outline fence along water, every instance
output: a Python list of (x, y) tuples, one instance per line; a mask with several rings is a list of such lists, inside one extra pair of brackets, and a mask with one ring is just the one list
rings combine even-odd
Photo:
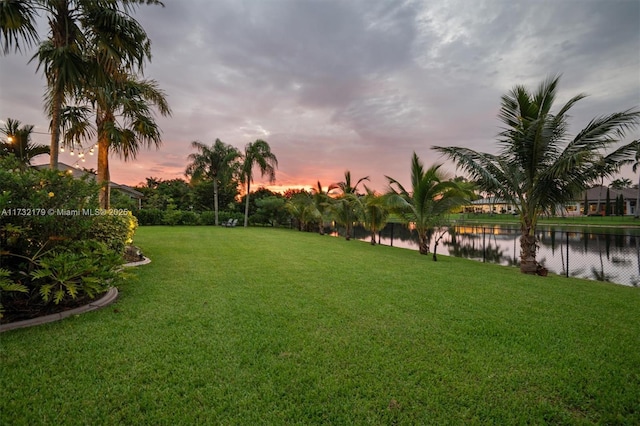
[[(588, 230), (576, 230), (553, 228), (542, 228), (537, 232), (538, 244), (537, 259), (549, 272), (570, 277), (577, 277), (632, 286), (640, 286), (640, 236), (637, 230), (617, 229), (611, 232), (595, 232)], [(439, 245), (438, 253), (453, 256), (517, 267), (520, 261), (519, 228), (504, 226), (471, 225), (450, 227)], [(417, 250), (417, 236), (414, 232), (399, 224), (389, 224), (378, 236), (378, 242), (382, 244), (413, 249)], [(369, 237), (363, 229), (356, 227), (354, 233), (356, 238), (369, 241)], [(430, 248), (433, 249), (433, 241)]]

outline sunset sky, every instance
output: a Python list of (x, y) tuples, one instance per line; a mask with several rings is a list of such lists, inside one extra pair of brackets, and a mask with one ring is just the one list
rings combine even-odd
[[(183, 178), (192, 140), (212, 144), (216, 138), (240, 148), (258, 138), (268, 141), (279, 161), (276, 184), (284, 187), (326, 185), (342, 180), (345, 169), (355, 178), (371, 176), (370, 188), (385, 190), (385, 174), (408, 184), (411, 153), (415, 151), (427, 165), (442, 161), (453, 175), (455, 167), (430, 149), (433, 145), (457, 145), (495, 153), (500, 97), (518, 83), (534, 88), (547, 76), (562, 73), (558, 104), (581, 92), (591, 95), (572, 109), (572, 133), (586, 125), (591, 118), (640, 105), (640, 0), (561, 0), (553, 1), (479, 0), (439, 1), (310, 0), (165, 0), (166, 7), (142, 6), (134, 15), (143, 25), (152, 41), (153, 61), (145, 67), (145, 77), (155, 79), (166, 94), (174, 115), (157, 119), (164, 134), (161, 150), (143, 150), (135, 162), (125, 163), (113, 156), (110, 175), (115, 182), (135, 185), (152, 176), (166, 179)], [(2, 56), (0, 63), (0, 126), (9, 117), (37, 126), (36, 132), (48, 132), (48, 120), (43, 112), (44, 81), (35, 62), (28, 64), (34, 50)], [(48, 134), (33, 134), (36, 142), (49, 144)], [(74, 165), (77, 158), (62, 154), (59, 161)], [(95, 157), (88, 157), (83, 167), (96, 168)], [(41, 24), (41, 38), (46, 36), (46, 27)], [(638, 180), (628, 169), (625, 176)], [(257, 174), (255, 188), (261, 184)]]

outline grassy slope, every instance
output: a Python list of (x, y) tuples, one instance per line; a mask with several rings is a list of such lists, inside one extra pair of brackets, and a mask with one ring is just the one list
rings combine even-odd
[(640, 293), (638, 289), (566, 278), (524, 276), (514, 269), (441, 256), (438, 263), (411, 251), (286, 230), (200, 227), (178, 228), (139, 228), (136, 241), (154, 261), (132, 273), (137, 277), (123, 286), (116, 305), (64, 321), (0, 335), (0, 424), (184, 424), (207, 423), (236, 424), (291, 424), (490, 423), (566, 423), (613, 422), (640, 423), (640, 323)]

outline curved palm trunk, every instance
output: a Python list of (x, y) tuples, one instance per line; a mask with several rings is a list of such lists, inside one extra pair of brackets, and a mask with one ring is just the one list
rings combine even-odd
[(433, 261), (437, 261), (437, 250), (439, 243), (442, 239), (444, 237), (446, 230), (445, 232), (441, 232), (441, 233), (436, 239), (434, 243), (433, 257)]

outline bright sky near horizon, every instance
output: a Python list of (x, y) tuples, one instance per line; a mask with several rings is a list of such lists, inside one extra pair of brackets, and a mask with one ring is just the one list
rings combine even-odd
[[(156, 118), (164, 134), (161, 150), (143, 150), (134, 162), (125, 163), (112, 156), (110, 177), (116, 182), (135, 185), (152, 176), (166, 179), (183, 178), (192, 140), (211, 144), (218, 138), (242, 150), (245, 144), (259, 138), (268, 141), (279, 161), (276, 184), (283, 187), (326, 185), (343, 180), (344, 170), (350, 170), (354, 179), (370, 175), (370, 187), (384, 191), (388, 175), (408, 185), (411, 154), (414, 150), (427, 165), (443, 162), (453, 175), (455, 167), (429, 148), (434, 145), (457, 145), (495, 153), (500, 97), (518, 83), (534, 89), (545, 77), (562, 73), (558, 105), (581, 92), (591, 95), (572, 108), (572, 132), (597, 116), (640, 106), (640, 1), (636, 0), (437, 0), (433, 1), (357, 0), (165, 0), (166, 7), (141, 6), (135, 14), (152, 40), (152, 62), (145, 67), (145, 77), (155, 79), (166, 94), (174, 115)], [(48, 120), (43, 111), (44, 80), (35, 62), (28, 63), (34, 51), (3, 55), (0, 64), (0, 126), (8, 117), (36, 126), (36, 132), (48, 132)], [(36, 133), (33, 140), (48, 145), (48, 135)], [(73, 165), (77, 159), (64, 152), (59, 159)], [(88, 157), (83, 167), (96, 168), (95, 157)], [(40, 37), (46, 37), (46, 28), (41, 26)], [(254, 189), (262, 183), (258, 174)], [(629, 170), (625, 176), (638, 180)]]

